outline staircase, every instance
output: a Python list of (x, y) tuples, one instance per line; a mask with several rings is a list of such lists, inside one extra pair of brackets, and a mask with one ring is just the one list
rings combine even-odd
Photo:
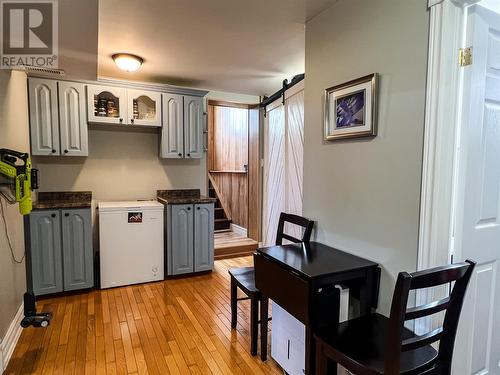
[(215, 209), (214, 213), (215, 217), (214, 224), (215, 233), (219, 232), (230, 231), (230, 226), (231, 222), (221, 203), (216, 191), (213, 186), (211, 181), (209, 179), (209, 197), (216, 198), (217, 200), (215, 204)]

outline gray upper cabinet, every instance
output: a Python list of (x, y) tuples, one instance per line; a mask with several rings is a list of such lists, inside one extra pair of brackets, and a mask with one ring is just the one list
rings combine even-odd
[(46, 210), (32, 211), (27, 219), (29, 238), (28, 242), (32, 275), (33, 291), (35, 296), (73, 290), (89, 288), (94, 284), (91, 214), (91, 209), (72, 209), (70, 210)]
[(127, 122), (129, 118), (127, 99), (127, 89), (120, 87), (96, 85), (87, 85), (87, 100), (88, 122), (93, 123), (123, 124)]
[(194, 270), (195, 272), (212, 270), (214, 262), (214, 204), (196, 204), (194, 207)]
[(163, 94), (163, 127), (160, 150), (160, 156), (163, 158), (201, 158), (203, 154), (203, 98), (195, 96), (186, 96), (171, 94)]
[(71, 210), (61, 210), (63, 254), (64, 276), (64, 289), (65, 291), (89, 288), (93, 286), (93, 257), (92, 244), (91, 211), (88, 209), (75, 209)]
[(182, 158), (184, 155), (184, 124), (183, 101), (183, 96), (175, 94), (163, 94), (163, 124), (161, 138), (160, 156), (163, 158)]
[(184, 144), (185, 156), (188, 158), (201, 158), (203, 154), (203, 101), (201, 97), (185, 96), (184, 99), (184, 115), (185, 131)]
[(53, 80), (34, 78), (30, 78), (28, 84), (29, 110), (31, 141), (31, 150), (33, 155), (59, 155), (60, 153), (57, 90), (57, 82)]
[(161, 107), (161, 92), (133, 89), (127, 89), (127, 98), (128, 112), (130, 119), (127, 121), (131, 124), (136, 125), (158, 127), (162, 127), (161, 120), (162, 116), (161, 115), (162, 108)]
[(40, 295), (61, 292), (63, 291), (63, 279), (62, 254), (60, 224), (60, 215), (59, 211), (33, 211), (30, 215), (29, 219), (30, 225), (29, 231), (30, 235), (30, 247), (33, 288), (34, 295)]
[(170, 205), (170, 222), (168, 226), (169, 256), (169, 270), (171, 275), (176, 275), (193, 272), (193, 212), (192, 205)]
[(59, 107), (61, 154), (71, 156), (88, 156), (88, 134), (85, 101), (85, 88), (84, 84), (71, 82), (61, 82), (58, 83)]
[(85, 84), (37, 78), (28, 78), (31, 149), (33, 155), (76, 156), (88, 156), (88, 134), (85, 104)]

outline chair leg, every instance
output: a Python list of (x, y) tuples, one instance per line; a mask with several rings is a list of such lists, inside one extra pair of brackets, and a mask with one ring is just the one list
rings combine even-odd
[(231, 276), (231, 283), (230, 290), (231, 298), (231, 328), (234, 329), (236, 328), (237, 324), (237, 285), (235, 281), (234, 277)]
[(260, 306), (260, 333), (261, 339), (260, 337), (261, 343), (260, 347), (261, 355), (261, 361), (267, 361), (268, 339), (268, 299), (265, 295), (261, 295)]
[[(328, 361), (328, 357), (323, 353), (323, 344), (319, 343), (317, 343), (316, 352), (316, 374), (319, 375), (328, 375), (329, 371)], [(336, 374), (338, 372), (334, 371), (336, 372), (331, 372)]]
[(251, 320), (250, 324), (251, 342), (251, 356), (257, 356), (258, 338), (258, 322), (259, 316), (258, 318), (259, 299), (254, 296), (251, 299), (251, 315), (250, 320)]

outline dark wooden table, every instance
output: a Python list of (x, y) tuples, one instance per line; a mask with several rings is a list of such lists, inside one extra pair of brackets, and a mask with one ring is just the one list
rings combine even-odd
[(330, 329), (336, 326), (339, 321), (339, 310), (340, 296), (335, 284), (341, 284), (349, 287), (350, 295), (360, 300), (360, 314), (369, 314), (372, 308), (377, 308), (380, 271), (378, 264), (360, 257), (350, 254), (316, 242), (259, 248), (254, 255), (255, 277), (256, 287), (262, 292), (262, 299), (260, 311), (261, 331), (261, 357), (263, 361), (267, 360), (268, 302), (270, 298), (304, 324), (306, 328), (306, 360), (305, 364), (306, 374), (315, 374), (315, 342), (313, 334), (319, 330)]

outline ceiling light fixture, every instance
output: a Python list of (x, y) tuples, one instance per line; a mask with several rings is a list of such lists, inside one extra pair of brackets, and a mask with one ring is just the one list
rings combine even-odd
[(144, 59), (136, 55), (125, 53), (119, 53), (111, 55), (116, 65), (122, 70), (129, 72), (133, 72), (138, 70), (141, 66), (144, 61)]

